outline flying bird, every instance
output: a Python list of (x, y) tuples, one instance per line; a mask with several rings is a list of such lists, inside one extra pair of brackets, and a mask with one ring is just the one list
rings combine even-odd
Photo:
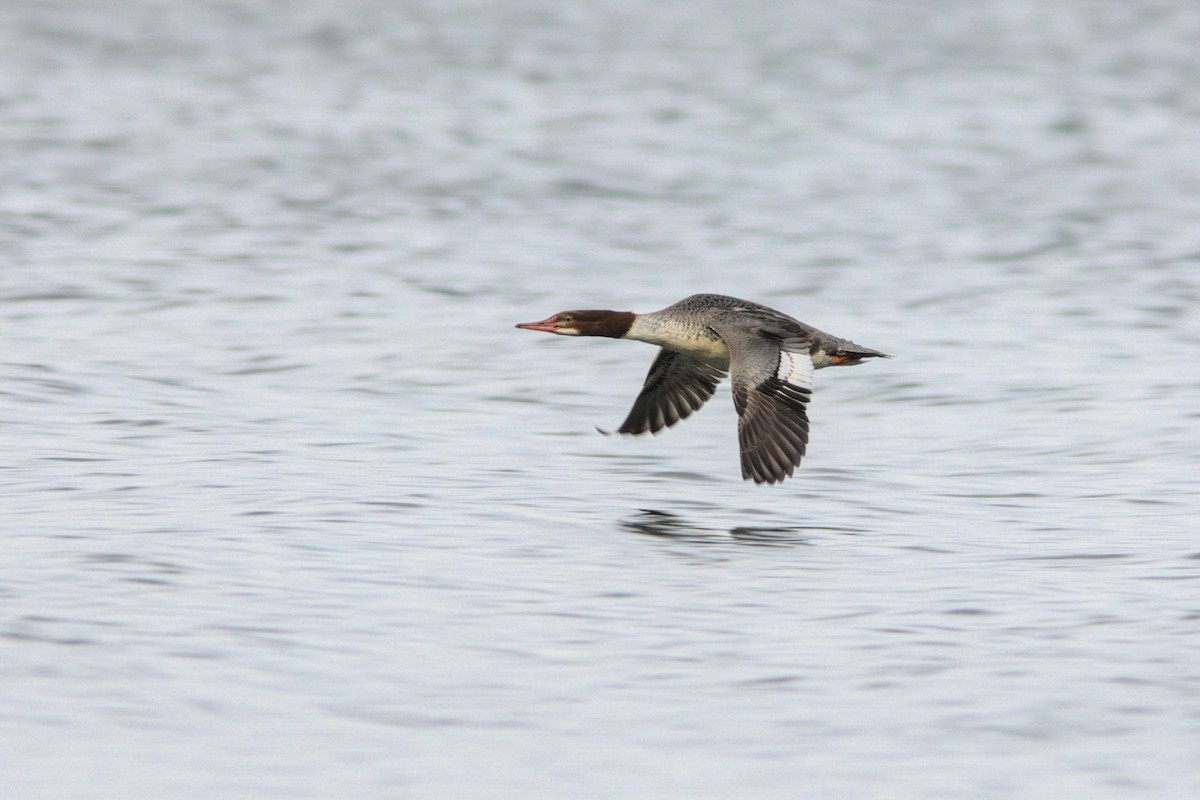
[(824, 367), (856, 365), (869, 358), (891, 358), (886, 354), (825, 333), (767, 306), (722, 295), (696, 294), (659, 311), (644, 314), (605, 310), (562, 311), (543, 321), (517, 324), (517, 328), (571, 336), (596, 336), (640, 340), (661, 347), (619, 434), (656, 433), (691, 415), (709, 399), (725, 375), (731, 375), (734, 404), (739, 417), (738, 430), (743, 478), (773, 485), (793, 475), (805, 453), (810, 431), (806, 408), (811, 397), (813, 371)]

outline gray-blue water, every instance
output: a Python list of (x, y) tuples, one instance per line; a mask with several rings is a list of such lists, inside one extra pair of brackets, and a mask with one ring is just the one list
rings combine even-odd
[[(0, 4), (0, 765), (5, 797), (304, 798), (1192, 798), (1200, 792), (1200, 6), (1190, 2), (584, 2), (92, 2)], [(693, 418), (657, 438), (600, 437), (625, 415), (655, 351), (640, 343), (532, 335), (511, 325), (577, 307), (653, 310), (701, 290), (755, 299), (896, 358), (817, 374), (809, 455), (794, 479), (771, 489), (742, 482), (728, 389)]]

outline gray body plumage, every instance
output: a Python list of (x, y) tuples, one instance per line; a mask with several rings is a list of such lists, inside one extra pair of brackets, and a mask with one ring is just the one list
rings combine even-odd
[(813, 370), (829, 366), (855, 364), (868, 357), (888, 357), (883, 353), (825, 333), (767, 306), (722, 295), (698, 294), (656, 312), (637, 315), (624, 337), (659, 345), (661, 349), (630, 412), (618, 432), (630, 434), (655, 433), (689, 416), (709, 399), (727, 372), (732, 378), (735, 407), (739, 415), (739, 436), (743, 477), (772, 484), (792, 475), (806, 452), (809, 428), (806, 408), (811, 396)]

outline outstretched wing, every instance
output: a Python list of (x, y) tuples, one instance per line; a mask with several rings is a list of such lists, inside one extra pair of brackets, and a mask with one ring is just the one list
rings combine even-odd
[(747, 331), (721, 332), (731, 351), (731, 371), (735, 407), (739, 415), (739, 438), (743, 478), (752, 478), (757, 483), (775, 483), (791, 476), (805, 454), (809, 432), (807, 405), (811, 397), (813, 366), (808, 338), (792, 337), (781, 339), (770, 338)]
[(663, 348), (659, 352), (648, 373), (643, 387), (630, 412), (617, 432), (625, 434), (655, 433), (689, 416), (703, 405), (713, 394), (720, 381), (725, 377), (725, 371), (697, 358)]

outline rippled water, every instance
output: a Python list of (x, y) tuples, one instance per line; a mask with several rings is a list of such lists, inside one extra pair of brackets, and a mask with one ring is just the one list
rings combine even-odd
[[(0, 777), (12, 797), (1192, 797), (1200, 793), (1200, 431), (1200, 94), (1200, 12), (1192, 3), (878, 2), (153, 3), (94, 2), (0, 6), (0, 314), (6, 331), (0, 378), (4, 560), (0, 572)], [(725, 389), (698, 415), (658, 438), (600, 437), (626, 413), (655, 351), (641, 344), (532, 335), (511, 325), (573, 306), (652, 310), (703, 290), (753, 298), (897, 358), (817, 375), (810, 454), (794, 481), (766, 489), (739, 480), (733, 407)]]

